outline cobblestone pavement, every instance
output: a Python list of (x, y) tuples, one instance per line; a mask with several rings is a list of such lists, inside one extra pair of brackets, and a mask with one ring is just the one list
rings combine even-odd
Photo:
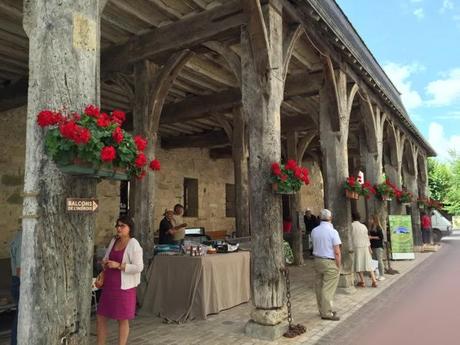
[[(338, 322), (321, 320), (317, 311), (316, 300), (313, 288), (314, 281), (313, 260), (307, 259), (303, 267), (290, 267), (291, 277), (291, 288), (294, 323), (303, 324), (307, 329), (306, 333), (293, 339), (283, 338), (273, 342), (257, 340), (244, 335), (244, 327), (249, 318), (251, 304), (247, 303), (222, 312), (216, 315), (210, 315), (207, 320), (190, 321), (184, 324), (164, 324), (160, 318), (154, 317), (137, 317), (131, 324), (131, 332), (128, 343), (134, 345), (261, 345), (268, 344), (273, 345), (296, 344), (312, 345), (333, 329), (339, 326), (356, 311), (368, 302), (377, 296), (415, 267), (435, 253), (416, 253), (416, 259), (412, 261), (404, 261), (392, 262), (392, 266), (401, 273), (397, 275), (386, 275), (387, 279), (379, 283), (379, 288), (371, 288), (357, 289), (356, 293), (348, 295), (337, 293), (335, 301), (335, 307), (342, 320)], [(117, 325), (114, 321), (109, 323), (109, 337), (107, 345), (117, 345)], [(93, 317), (92, 328), (91, 345), (96, 345), (95, 326), (95, 321)], [(0, 336), (0, 345), (9, 345), (9, 336), (4, 334)], [(370, 279), (366, 282), (370, 285)]]
[[(284, 344), (314, 344), (327, 333), (339, 325), (361, 307), (374, 298), (431, 255), (433, 253), (416, 253), (416, 260), (392, 262), (392, 266), (401, 273), (397, 275), (387, 275), (385, 281), (379, 282), (379, 288), (366, 288), (357, 290), (355, 294), (349, 295), (337, 293), (335, 301), (335, 307), (342, 320), (338, 322), (321, 320), (317, 311), (316, 300), (313, 288), (314, 276), (312, 260), (306, 260), (304, 267), (290, 267), (291, 277), (291, 288), (294, 323), (302, 324), (307, 327), (307, 332), (301, 336), (292, 339), (282, 338), (273, 342), (257, 340), (244, 335), (244, 326), (248, 320), (251, 304), (247, 303), (222, 312), (216, 315), (210, 315), (207, 320), (192, 321), (184, 324), (166, 324), (156, 317), (138, 317), (131, 324), (131, 332), (128, 344), (139, 345), (257, 345), (269, 344), (273, 345)], [(110, 325), (108, 345), (117, 344), (117, 325), (114, 321)], [(93, 334), (91, 344), (96, 344), (96, 338)], [(366, 282), (370, 285), (370, 279)]]

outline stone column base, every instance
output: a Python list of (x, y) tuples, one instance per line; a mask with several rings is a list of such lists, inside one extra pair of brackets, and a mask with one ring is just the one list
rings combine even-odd
[(353, 294), (357, 291), (354, 285), (354, 274), (352, 273), (343, 273), (340, 275), (337, 292), (343, 294)]
[(288, 329), (288, 321), (283, 321), (275, 325), (264, 325), (257, 323), (253, 320), (249, 320), (245, 327), (245, 334), (251, 337), (259, 339), (273, 341), (280, 338)]

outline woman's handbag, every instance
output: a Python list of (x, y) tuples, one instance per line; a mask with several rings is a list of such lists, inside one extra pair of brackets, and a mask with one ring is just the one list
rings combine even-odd
[(104, 271), (103, 271), (101, 272), (100, 272), (96, 278), (95, 285), (96, 288), (101, 289), (103, 287), (104, 283)]

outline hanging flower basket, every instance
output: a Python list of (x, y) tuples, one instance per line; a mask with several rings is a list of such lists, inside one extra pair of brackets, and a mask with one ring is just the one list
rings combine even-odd
[(391, 198), (395, 196), (395, 190), (398, 190), (397, 189), (394, 184), (392, 184), (390, 180), (386, 178), (385, 182), (380, 183), (375, 185), (374, 188), (376, 192), (375, 195), (379, 200), (384, 201), (390, 201), (393, 199)]
[(286, 164), (280, 164), (276, 162), (272, 164), (271, 169), (271, 174), (270, 181), (272, 184), (272, 189), (275, 193), (280, 194), (296, 194), (300, 189), (302, 184), (309, 185), (309, 173), (308, 169), (304, 167), (298, 166), (295, 160), (289, 159)]
[[(141, 179), (145, 176), (148, 162), (144, 152), (148, 141), (140, 136), (133, 136), (120, 128), (125, 120), (125, 113), (116, 109), (110, 115), (102, 112), (93, 105), (88, 105), (82, 114), (74, 113), (70, 114), (62, 113), (58, 111), (44, 110), (37, 115), (37, 122), (40, 127), (47, 129), (45, 140), (45, 147), (47, 155), (54, 161), (62, 172), (73, 175), (120, 180), (127, 180), (133, 177)], [(154, 158), (149, 165), (152, 170), (160, 170), (160, 162)]]
[(346, 189), (345, 192), (347, 198), (357, 200), (359, 199), (359, 195), (358, 192), (352, 191)]
[(399, 190), (395, 192), (398, 202), (399, 202), (404, 205), (410, 205), (413, 199), (413, 197), (412, 193), (411, 193), (406, 190), (403, 190), (399, 191)]
[(291, 189), (281, 189), (278, 183), (272, 183), (272, 188), (273, 192), (277, 194), (292, 195), (296, 194), (297, 192)]
[(129, 180), (129, 177), (125, 169), (119, 169), (107, 167), (103, 167), (95, 168), (95, 167), (76, 164), (71, 164), (67, 165), (58, 165), (58, 168), (64, 173), (75, 176), (84, 176), (92, 178), (103, 178), (115, 180)]
[(346, 179), (346, 180), (344, 184), (344, 188), (346, 197), (350, 199), (358, 200), (360, 195), (362, 194), (362, 187), (360, 181), (359, 183), (359, 178), (356, 178), (352, 176), (351, 176)]

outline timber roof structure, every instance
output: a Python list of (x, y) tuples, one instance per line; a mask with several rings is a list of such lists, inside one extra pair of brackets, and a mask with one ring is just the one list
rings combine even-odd
[[(225, 133), (225, 126), (232, 118), (232, 109), (241, 103), (240, 78), (235, 68), (239, 61), (240, 39), (240, 28), (246, 21), (240, 0), (109, 0), (102, 14), (101, 27), (101, 108), (109, 109), (118, 108), (132, 113), (134, 99), (133, 82), (133, 65), (146, 58), (159, 66), (166, 64), (170, 56), (185, 50), (191, 53), (169, 89), (161, 115), (159, 131), (163, 148), (189, 147), (210, 147), (216, 158), (229, 154), (231, 145)], [(373, 95), (372, 101), (380, 104), (383, 110), (391, 114), (390, 119), (429, 156), (435, 155), (434, 151), (421, 135), (407, 115), (398, 92), (344, 14), (333, 0), (279, 0), (285, 6), (283, 14), (288, 20), (287, 30), (301, 26), (303, 31), (295, 46), (286, 81), (285, 96), (281, 109), (283, 134), (295, 128), (302, 135), (318, 128), (319, 116), (319, 89), (322, 83), (322, 52), (330, 55), (335, 67), (345, 68), (362, 90), (370, 90)], [(27, 104), (28, 67), (28, 39), (22, 27), (23, 0), (0, 0), (0, 111)], [(358, 125), (351, 123), (350, 128), (356, 132)], [(313, 151), (319, 149), (317, 141), (313, 143)]]

